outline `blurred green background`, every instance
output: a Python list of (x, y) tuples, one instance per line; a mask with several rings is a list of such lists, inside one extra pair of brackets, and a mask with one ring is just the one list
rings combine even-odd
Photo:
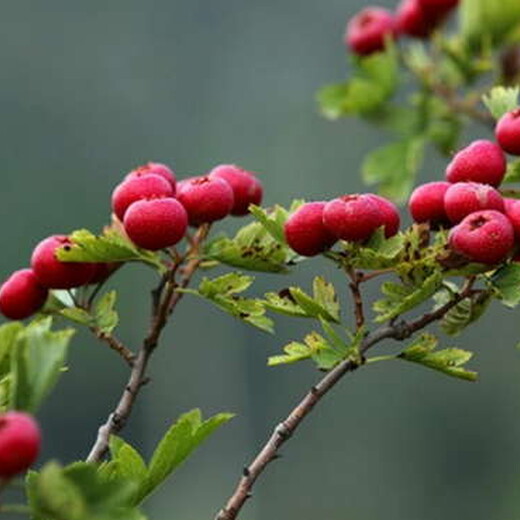
[[(82, 227), (98, 230), (108, 219), (110, 191), (129, 169), (150, 159), (172, 164), (180, 177), (201, 173), (221, 162), (235, 162), (260, 173), (266, 189), (266, 203), (287, 203), (298, 196), (316, 200), (363, 189), (358, 173), (363, 154), (386, 139), (384, 134), (353, 119), (332, 124), (319, 117), (313, 97), (321, 84), (341, 80), (348, 70), (342, 35), (346, 20), (365, 4), (360, 0), (148, 0), (46, 0), (3, 0), (0, 19), (0, 82), (2, 184), (0, 206), (3, 236), (0, 276), (27, 264), (33, 246), (46, 235)], [(495, 308), (483, 322), (458, 340), (457, 344), (478, 352), (472, 365), (482, 373), (478, 384), (463, 383), (413, 366), (394, 364), (375, 366), (349, 377), (325, 400), (257, 484), (254, 497), (242, 514), (243, 520), (290, 519), (364, 520), (513, 519), (520, 509), (520, 354), (514, 347), (520, 336), (519, 320), (514, 311)], [(196, 406), (206, 414), (229, 410), (239, 415), (211, 439), (152, 499), (147, 510), (153, 520), (209, 520), (228, 497), (243, 467), (290, 408), (319, 375), (308, 365), (268, 369), (265, 360), (291, 338), (299, 338), (311, 324), (280, 319), (276, 336), (265, 335), (217, 312), (204, 302), (187, 299), (176, 313), (150, 368), (153, 381), (146, 388), (124, 436), (148, 453), (172, 419)], [(117, 356), (82, 333), (73, 342), (70, 370), (42, 411), (45, 439), (44, 458), (55, 457), (67, 463), (87, 454), (98, 427), (117, 400), (127, 372)], [(122, 322), (118, 334), (131, 345), (139, 342), (147, 322), (148, 291), (154, 280), (144, 267), (133, 266), (116, 275), (113, 283), (120, 291)], [(257, 289), (281, 288), (290, 283), (308, 284), (315, 272), (338, 281), (333, 268), (312, 260), (292, 277), (261, 276)], [(431, 152), (420, 178), (434, 180), (442, 175), (444, 162)], [(480, 128), (471, 135), (484, 135)]]

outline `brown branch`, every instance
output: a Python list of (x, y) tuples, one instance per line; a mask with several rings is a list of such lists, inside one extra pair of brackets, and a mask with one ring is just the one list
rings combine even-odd
[(136, 356), (134, 352), (129, 349), (118, 339), (114, 335), (105, 332), (101, 330), (97, 327), (90, 327), (90, 329), (95, 336), (100, 340), (106, 343), (109, 347), (120, 355), (126, 362), (131, 368), (134, 363)]
[(359, 330), (364, 326), (365, 321), (362, 296), (360, 289), (360, 284), (362, 280), (361, 275), (356, 272), (352, 267), (348, 267), (346, 271), (350, 279), (349, 287), (352, 294), (353, 301), (354, 305), (354, 312), (356, 325), (356, 329)]
[(210, 230), (206, 224), (200, 228), (190, 245), (186, 254), (181, 260), (190, 259), (182, 271), (182, 279), (178, 285), (175, 281), (175, 275), (180, 265), (174, 265), (166, 277), (162, 279), (157, 289), (152, 292), (152, 305), (153, 309), (150, 329), (141, 346), (133, 363), (129, 378), (118, 403), (103, 425), (99, 428), (97, 437), (86, 460), (90, 462), (99, 462), (107, 452), (109, 444), (110, 436), (117, 433), (123, 429), (130, 415), (141, 388), (147, 381), (146, 372), (150, 358), (158, 343), (162, 331), (167, 322), (169, 316), (182, 297), (182, 293), (176, 292), (176, 288), (185, 288), (190, 282), (202, 260), (199, 256), (201, 245)]
[[(357, 369), (360, 365), (352, 360), (346, 359), (330, 371), (313, 387), (290, 413), (285, 420), (278, 424), (267, 442), (249, 466), (245, 468), (236, 488), (223, 509), (216, 515), (215, 520), (235, 520), (246, 502), (251, 496), (253, 485), (269, 463), (279, 457), (278, 452), (280, 448), (294, 433), (305, 418), (325, 395), (348, 373)], [(433, 322), (442, 318), (445, 314), (462, 300), (471, 295), (474, 278), (470, 278), (461, 291), (448, 302), (436, 310), (425, 314), (413, 321), (383, 326), (366, 336), (361, 345), (360, 350), (361, 355), (365, 354), (368, 350), (385, 339), (404, 340)]]

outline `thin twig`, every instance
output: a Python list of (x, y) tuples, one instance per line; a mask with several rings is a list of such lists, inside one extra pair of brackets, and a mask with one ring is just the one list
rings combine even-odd
[(356, 325), (356, 329), (359, 330), (364, 326), (365, 321), (362, 296), (360, 289), (360, 285), (361, 279), (359, 274), (351, 267), (346, 269), (348, 275), (350, 279), (349, 287), (352, 294), (353, 301), (354, 305), (354, 312)]
[[(246, 502), (251, 496), (253, 485), (269, 463), (279, 457), (278, 452), (280, 448), (294, 433), (305, 418), (325, 395), (348, 373), (356, 369), (361, 365), (350, 359), (346, 359), (330, 371), (314, 386), (310, 390), (300, 402), (290, 413), (285, 420), (278, 424), (270, 438), (249, 466), (245, 468), (236, 488), (223, 509), (216, 515), (215, 520), (235, 520)], [(360, 352), (362, 356), (371, 348), (382, 341), (388, 339), (394, 339), (400, 341), (408, 338), (417, 331), (422, 329), (431, 323), (441, 318), (456, 305), (471, 294), (474, 279), (470, 278), (461, 291), (448, 302), (435, 311), (427, 313), (413, 321), (383, 326), (366, 336), (361, 345)]]
[(105, 332), (101, 330), (97, 327), (90, 327), (90, 329), (96, 337), (100, 340), (105, 342), (109, 347), (120, 355), (126, 362), (131, 368), (134, 363), (136, 357), (135, 353), (128, 348), (118, 339), (114, 335)]
[(99, 428), (96, 440), (87, 458), (87, 462), (99, 462), (107, 452), (110, 436), (120, 431), (125, 425), (130, 415), (141, 388), (147, 381), (146, 372), (150, 357), (157, 346), (162, 331), (167, 322), (168, 317), (184, 294), (176, 291), (178, 287), (185, 288), (189, 284), (201, 261), (200, 254), (200, 248), (210, 228), (206, 225), (200, 227), (184, 258), (190, 258), (182, 273), (182, 279), (178, 285), (173, 278), (180, 266), (174, 266), (167, 276), (162, 279), (157, 289), (152, 293), (153, 307), (152, 319), (150, 329), (141, 346), (133, 363), (129, 378), (118, 403), (103, 425)]

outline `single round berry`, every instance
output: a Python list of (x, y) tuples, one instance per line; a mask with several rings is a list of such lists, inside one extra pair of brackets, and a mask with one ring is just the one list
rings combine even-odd
[(520, 155), (520, 109), (516, 109), (507, 113), (500, 118), (495, 129), (495, 135), (498, 143), (503, 150), (512, 155)]
[(220, 165), (212, 169), (208, 176), (211, 178), (219, 178), (224, 180), (231, 186), (234, 197), (234, 204), (230, 214), (237, 216), (247, 215), (249, 204), (259, 205), (262, 201), (263, 191), (262, 185), (255, 175), (235, 165)]
[(150, 250), (157, 250), (173, 246), (183, 238), (187, 229), (187, 214), (181, 203), (172, 198), (165, 198), (136, 201), (126, 211), (123, 223), (125, 231), (130, 239), (139, 247)]
[(222, 219), (230, 214), (234, 204), (234, 198), (233, 191), (229, 183), (222, 179), (214, 177), (203, 176), (183, 180), (178, 184), (177, 197), (186, 210), (188, 215), (189, 224), (193, 226), (197, 226), (204, 223), (209, 223)]
[(505, 213), (512, 225), (516, 236), (517, 240), (520, 240), (520, 199), (504, 199), (505, 207)]
[(41, 442), (41, 434), (38, 425), (32, 416), (22, 412), (12, 411), (0, 415), (0, 477), (7, 479), (13, 478), (13, 476), (26, 470), (34, 463), (39, 453)]
[(143, 175), (137, 175), (128, 178), (118, 185), (114, 190), (112, 194), (112, 208), (119, 220), (123, 221), (126, 210), (132, 203), (139, 200), (168, 197), (173, 197), (174, 191), (171, 184), (161, 176), (156, 174), (147, 174)]
[(395, 33), (395, 23), (393, 15), (385, 9), (374, 7), (367, 7), (356, 15), (348, 22), (344, 38), (345, 44), (355, 53), (359, 55), (367, 55), (384, 49), (387, 38), (392, 38)]
[(418, 223), (427, 222), (434, 226), (443, 226), (448, 224), (449, 220), (445, 210), (444, 201), (444, 197), (447, 190), (450, 186), (450, 183), (442, 181), (437, 181), (424, 184), (417, 187), (412, 193), (409, 200), (409, 210), (412, 217)]
[(288, 219), (285, 223), (284, 228), (285, 239), (290, 247), (299, 254), (305, 256), (314, 256), (323, 252), (331, 247), (337, 240), (335, 236), (324, 226), (323, 219), (323, 213), (326, 203), (321, 201), (306, 203), (299, 207)]
[(468, 215), (456, 226), (449, 233), (449, 244), (452, 249), (465, 256), (471, 261), (490, 265), (502, 263), (512, 251), (514, 246), (514, 232), (512, 224), (504, 214), (494, 210), (483, 210)]
[(436, 19), (433, 17), (428, 17), (424, 11), (420, 3), (420, 0), (402, 0), (398, 7), (396, 14), (396, 27), (398, 33), (418, 38), (424, 38), (428, 37), (436, 26)]
[(162, 177), (171, 184), (172, 188), (175, 193), (176, 183), (176, 179), (174, 171), (166, 165), (161, 163), (149, 162), (145, 164), (138, 167), (129, 173), (125, 178), (126, 179), (143, 176), (150, 174), (154, 174), (158, 175)]
[(475, 182), (484, 184), (488, 184), (495, 187), (499, 186), (503, 179), (506, 172), (507, 165), (505, 156), (501, 148), (496, 144), (490, 141), (484, 140), (477, 140), (461, 150), (455, 155), (446, 170), (446, 180), (451, 183), (462, 182)]
[(384, 226), (385, 237), (388, 238), (397, 234), (400, 224), (400, 216), (397, 207), (390, 200), (375, 194), (365, 194), (371, 201), (375, 203), (380, 215), (380, 221), (377, 227)]
[(366, 194), (354, 194), (352, 195), (346, 195), (328, 202), (325, 207), (323, 213), (323, 221), (326, 228), (335, 236), (340, 239), (357, 242), (362, 242), (369, 238), (372, 234), (382, 223), (382, 217), (376, 203)]
[(445, 193), (444, 201), (446, 213), (452, 223), (458, 223), (466, 216), (476, 211), (489, 209), (505, 213), (505, 207), (503, 199), (501, 195), (496, 189), (491, 186), (483, 184), (466, 182), (452, 184)]
[(81, 286), (87, 284), (91, 280), (95, 270), (95, 264), (91, 263), (75, 262), (63, 262), (59, 260), (56, 255), (57, 249), (62, 247), (67, 248), (73, 245), (69, 238), (63, 235), (54, 235), (43, 240), (36, 246), (32, 254), (31, 261), (31, 266), (38, 281), (42, 286), (53, 289), (68, 289)]
[(9, 319), (18, 320), (24, 319), (36, 313), (44, 304), (48, 295), (48, 289), (41, 286), (33, 272), (32, 269), (24, 269), (13, 272), (0, 288), (0, 312)]

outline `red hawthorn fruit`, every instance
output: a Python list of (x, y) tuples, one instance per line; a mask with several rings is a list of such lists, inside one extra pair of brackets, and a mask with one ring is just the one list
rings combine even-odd
[(162, 198), (136, 201), (126, 211), (123, 223), (125, 231), (131, 241), (139, 247), (150, 250), (157, 250), (173, 246), (183, 238), (186, 232), (188, 220), (187, 214), (182, 204), (174, 198)]
[(323, 221), (325, 226), (329, 231), (333, 235), (340, 239), (357, 242), (362, 242), (369, 238), (372, 234), (382, 223), (382, 217), (377, 205), (368, 194), (353, 194), (334, 199), (327, 203), (323, 211)]
[(13, 476), (26, 470), (34, 463), (39, 453), (41, 442), (41, 434), (38, 425), (32, 416), (22, 412), (12, 411), (0, 415), (0, 477), (7, 479), (13, 478)]
[(123, 221), (125, 212), (132, 203), (139, 200), (168, 197), (174, 197), (174, 191), (171, 184), (161, 176), (156, 174), (147, 174), (143, 175), (135, 175), (126, 179), (115, 188), (112, 194), (112, 207), (113, 211), (120, 220)]
[(428, 222), (434, 226), (443, 226), (449, 224), (449, 220), (445, 210), (444, 201), (444, 197), (446, 192), (451, 185), (447, 182), (441, 181), (437, 181), (424, 184), (417, 187), (412, 193), (409, 200), (409, 210), (412, 217), (417, 223)]
[(512, 251), (514, 246), (514, 233), (513, 226), (505, 215), (495, 210), (483, 210), (468, 215), (456, 226), (449, 233), (449, 244), (452, 249), (462, 254), (471, 261), (491, 265), (498, 264), (505, 260)]
[(495, 135), (498, 143), (503, 150), (508, 153), (514, 155), (520, 155), (520, 108), (518, 108), (505, 114), (499, 119), (495, 129)]
[(385, 233), (385, 237), (388, 238), (397, 234), (400, 224), (400, 215), (396, 206), (389, 200), (381, 196), (374, 194), (366, 194), (371, 201), (375, 203), (380, 214), (380, 222), (377, 227), (384, 226)]
[(0, 312), (6, 317), (13, 320), (19, 320), (27, 318), (37, 312), (44, 304), (48, 295), (48, 289), (41, 286), (31, 268), (14, 271), (0, 288)]
[(57, 249), (61, 247), (71, 247), (72, 243), (68, 237), (64, 235), (55, 235), (47, 238), (40, 242), (35, 248), (32, 254), (31, 261), (31, 266), (38, 281), (43, 287), (54, 289), (68, 289), (81, 286), (89, 283), (94, 274), (95, 268), (95, 264), (91, 263), (73, 262), (61, 262), (56, 256)]
[(234, 204), (234, 199), (233, 190), (228, 182), (220, 178), (205, 176), (200, 176), (183, 180), (177, 184), (177, 198), (184, 207), (188, 215), (189, 224), (193, 226), (197, 226), (204, 223), (209, 223), (222, 219), (230, 214)]
[(118, 262), (111, 263), (94, 263), (94, 272), (92, 277), (89, 281), (89, 284), (97, 284), (102, 282), (106, 279), (116, 270), (122, 265)]
[(515, 232), (517, 240), (520, 240), (520, 199), (504, 199), (505, 205), (505, 213), (512, 225)]
[(290, 247), (299, 254), (305, 256), (314, 256), (323, 252), (330, 248), (337, 240), (335, 236), (324, 226), (323, 219), (323, 213), (326, 202), (319, 201), (306, 203), (299, 207), (288, 219), (285, 223), (284, 228), (285, 239)]
[(393, 38), (395, 35), (395, 21), (392, 13), (385, 9), (376, 7), (367, 7), (349, 20), (344, 37), (344, 42), (355, 54), (362, 55), (367, 55), (384, 49), (387, 38)]
[(506, 172), (507, 165), (504, 153), (498, 145), (490, 141), (484, 140), (477, 140), (461, 150), (453, 157), (446, 170), (446, 180), (451, 183), (462, 182), (475, 182), (484, 184), (488, 184), (495, 187), (499, 186), (503, 179)]
[(143, 175), (154, 174), (158, 175), (162, 177), (171, 184), (172, 188), (175, 193), (176, 183), (176, 179), (174, 171), (166, 165), (161, 163), (149, 162), (145, 164), (140, 166), (130, 172), (125, 178), (126, 179), (143, 176)]
[(420, 0), (402, 0), (398, 7), (396, 14), (396, 25), (398, 33), (418, 38), (427, 38), (431, 33), (435, 27), (437, 22), (436, 17), (428, 17), (425, 12), (420, 3)]
[(430, 13), (433, 14), (444, 14), (448, 12), (458, 6), (460, 0), (419, 0), (420, 5)]
[(453, 183), (447, 190), (444, 197), (444, 201), (446, 213), (452, 223), (458, 223), (466, 216), (476, 211), (489, 209), (498, 211), (504, 214), (505, 210), (504, 200), (501, 195), (496, 189), (489, 185), (469, 182)]
[(236, 216), (246, 215), (250, 204), (258, 205), (262, 202), (263, 190), (262, 185), (255, 175), (235, 165), (223, 164), (212, 169), (208, 176), (211, 178), (219, 178), (224, 180), (231, 186), (234, 197), (234, 204), (230, 214)]

